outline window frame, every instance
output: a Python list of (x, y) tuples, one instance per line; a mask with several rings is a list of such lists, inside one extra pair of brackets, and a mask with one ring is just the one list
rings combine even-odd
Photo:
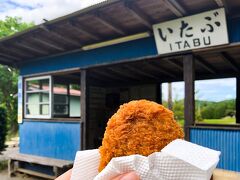
[[(55, 95), (54, 91), (55, 83), (54, 76), (51, 78), (53, 78), (52, 89), (53, 89), (52, 94), (52, 119), (80, 119), (81, 117), (81, 109), (80, 112), (80, 116), (70, 116), (71, 114), (70, 115), (71, 107), (70, 109), (71, 103), (71, 90), (70, 86), (71, 84), (75, 84), (76, 83), (68, 82), (58, 82), (55, 84), (59, 84), (67, 86), (66, 87), (67, 92), (66, 97), (67, 95), (67, 101), (66, 105), (65, 103), (61, 104), (67, 106), (68, 112), (68, 113), (64, 115), (65, 114), (58, 114), (54, 113), (54, 106), (58, 104), (61, 105), (60, 103), (55, 103)], [(79, 97), (79, 103), (81, 104), (81, 94)], [(79, 85), (80, 88), (80, 84), (76, 84)], [(82, 90), (80, 89), (79, 89), (80, 91)], [(58, 95), (57, 93), (56, 95)], [(81, 107), (81, 105), (79, 106)]]
[[(52, 76), (50, 75), (46, 76), (41, 76), (29, 78), (25, 78), (24, 81), (24, 118), (33, 119), (51, 119), (52, 115)], [(43, 79), (49, 79), (49, 99), (48, 103), (49, 107), (49, 114), (47, 115), (31, 115), (27, 114), (27, 93), (30, 93), (27, 90), (27, 83), (28, 81), (37, 80), (41, 80)], [(34, 92), (41, 92), (41, 90), (37, 91)], [(40, 102), (39, 105), (41, 104)]]
[[(52, 118), (70, 118), (69, 115), (70, 111), (69, 106), (70, 101), (69, 103), (70, 98), (69, 100), (70, 96), (69, 98), (69, 83), (61, 83), (57, 82), (55, 85), (55, 80), (52, 85), (53, 88), (52, 93), (52, 106), (53, 104), (52, 108), (53, 106), (52, 111)], [(66, 87), (67, 92), (66, 94), (67, 98), (67, 102), (66, 104), (55, 103), (55, 97), (54, 88), (56, 84), (61, 85), (59, 84), (67, 86)], [(53, 111), (55, 111), (54, 107), (56, 104), (60, 105), (64, 105), (67, 106), (68, 110), (68, 114), (57, 114)], [(56, 95), (58, 95), (57, 93)]]

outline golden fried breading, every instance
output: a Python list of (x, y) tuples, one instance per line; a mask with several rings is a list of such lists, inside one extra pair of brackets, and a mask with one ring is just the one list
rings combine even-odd
[(125, 104), (121, 105), (119, 110), (109, 119), (104, 136), (103, 140), (102, 145), (99, 149), (100, 153), (100, 159), (99, 172), (108, 164), (113, 157), (128, 156), (126, 155), (138, 154), (146, 156), (150, 155), (154, 152), (158, 152), (173, 140), (184, 137), (183, 131), (174, 119), (173, 112), (169, 110), (163, 106), (151, 101), (143, 100), (136, 100)]

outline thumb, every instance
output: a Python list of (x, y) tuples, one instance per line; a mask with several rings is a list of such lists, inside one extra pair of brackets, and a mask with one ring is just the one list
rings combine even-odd
[(123, 174), (118, 176), (111, 180), (140, 180), (139, 176), (134, 172), (128, 172), (130, 173)]

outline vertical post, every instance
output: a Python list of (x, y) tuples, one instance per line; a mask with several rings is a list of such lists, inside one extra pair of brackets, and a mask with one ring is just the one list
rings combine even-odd
[(70, 83), (69, 82), (65, 85), (67, 85), (67, 95), (68, 109), (68, 117), (70, 117), (70, 96), (71, 98), (70, 89)]
[(55, 102), (54, 97), (54, 78), (55, 77), (51, 76), (50, 81), (50, 92), (51, 90), (50, 95), (50, 102), (51, 100), (50, 107), (50, 114), (51, 112), (50, 117), (53, 118), (54, 116), (54, 106)]
[(195, 106), (194, 89), (195, 71), (195, 65), (192, 53), (188, 55), (185, 55), (183, 58), (184, 72), (185, 92), (184, 105), (184, 118), (185, 122), (184, 124), (185, 138), (186, 140), (190, 140), (190, 131), (189, 127), (192, 125), (194, 125), (195, 119)]
[(88, 99), (89, 101), (88, 95), (89, 91), (88, 90), (88, 80), (87, 75), (88, 77), (87, 70), (83, 69), (84, 70), (81, 70), (81, 104), (81, 149), (83, 150), (87, 149), (88, 145), (88, 135), (87, 131), (88, 125)]
[(172, 112), (173, 109), (173, 105), (172, 96), (172, 83), (170, 82), (168, 82), (168, 110), (169, 108)]
[(237, 75), (236, 82), (236, 123), (240, 124), (240, 74), (238, 77)]
[(160, 104), (162, 104), (162, 83), (157, 83), (156, 86), (156, 102)]

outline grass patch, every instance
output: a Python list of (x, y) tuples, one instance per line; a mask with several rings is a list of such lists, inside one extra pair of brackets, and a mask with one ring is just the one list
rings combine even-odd
[[(225, 125), (230, 124), (234, 124), (236, 123), (236, 119), (234, 118), (228, 117), (224, 117), (226, 118), (218, 119), (203, 119), (205, 120), (198, 122), (199, 121), (195, 121), (198, 123), (215, 124), (227, 124)], [(183, 127), (184, 125), (184, 120), (177, 120), (177, 121), (180, 125), (181, 126)]]
[(236, 123), (236, 119), (235, 118), (227, 117), (226, 118), (218, 119), (205, 119), (202, 121), (197, 123), (201, 123), (216, 124), (235, 124)]
[(6, 169), (8, 165), (8, 161), (7, 160), (5, 161), (0, 161), (0, 172)]
[(19, 133), (17, 131), (16, 133), (8, 134), (7, 133), (6, 140), (6, 141), (10, 141), (12, 138), (20, 136), (19, 135)]

